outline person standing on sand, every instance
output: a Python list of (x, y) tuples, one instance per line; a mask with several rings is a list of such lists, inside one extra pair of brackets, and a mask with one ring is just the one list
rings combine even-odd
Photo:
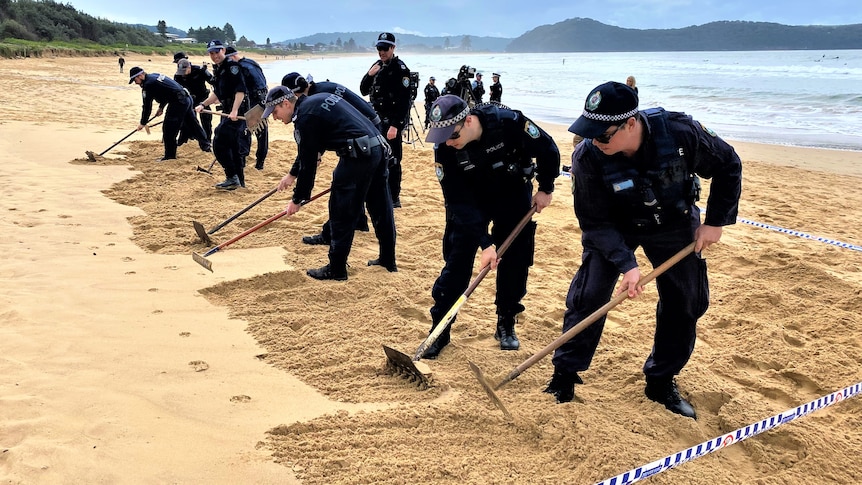
[(393, 207), (401, 208), (400, 196), (402, 175), (401, 161), (403, 153), (402, 131), (406, 128), (412, 97), (410, 86), (410, 69), (395, 55), (396, 39), (393, 33), (384, 32), (379, 35), (376, 45), (379, 58), (369, 69), (362, 79), (360, 85), (360, 94), (369, 97), (374, 108), (381, 118), (384, 136), (390, 145), (393, 157), (389, 160), (388, 179)]
[[(497, 249), (535, 204), (538, 213), (551, 204), (555, 178), (559, 175), (560, 153), (552, 137), (520, 112), (491, 103), (470, 108), (466, 101), (455, 95), (444, 95), (437, 99), (430, 110), (430, 129), (425, 141), (434, 143), (436, 174), (444, 196), (446, 215), (443, 243), (444, 266), (432, 289), (432, 332), (468, 287), (477, 250), (481, 249), (480, 268), (491, 265), (491, 269), (497, 269), (495, 301), (497, 317), (495, 337), (503, 351), (519, 350), (520, 343), (515, 331), (518, 315), (525, 310), (521, 302), (527, 291), (527, 281), (534, 254), (536, 223), (530, 220), (512, 243), (504, 258), (498, 260)], [(424, 358), (434, 359), (450, 341), (450, 326), (424, 352)], [(538, 190), (533, 194), (533, 177), (538, 181)]]
[(396, 232), (392, 203), (386, 181), (386, 162), (390, 147), (375, 125), (342, 97), (334, 93), (322, 93), (309, 96), (298, 95), (284, 86), (278, 86), (268, 91), (263, 119), (270, 115), (286, 124), (294, 123), (298, 156), (289, 173), (282, 178), (277, 190), (282, 191), (295, 184), (292, 199), (285, 210), (289, 216), (301, 210), (303, 201), (310, 200), (321, 155), (327, 151), (334, 151), (340, 158), (333, 172), (329, 205), (331, 240), (329, 251), (329, 263), (319, 268), (306, 270), (307, 275), (315, 279), (343, 281), (348, 279), (347, 262), (353, 241), (355, 225), (365, 203), (369, 212), (379, 246), (378, 258), (368, 262), (368, 266), (381, 266), (390, 272), (397, 272), (395, 256)]
[(219, 189), (234, 190), (239, 187), (245, 187), (244, 168), (241, 155), (249, 152), (250, 138), (244, 119), (239, 119), (240, 113), (248, 112), (247, 89), (239, 64), (226, 56), (224, 44), (219, 40), (213, 40), (208, 43), (207, 51), (214, 66), (215, 83), (213, 92), (194, 109), (199, 113), (205, 108), (217, 102), (221, 103), (224, 112), (229, 113), (227, 117), (222, 117), (219, 125), (215, 128), (212, 148), (217, 160), (224, 168), (226, 180), (214, 186)]
[(125, 61), (126, 60), (122, 57), (119, 57), (118, 61), (119, 67), (120, 72), (122, 73), (124, 69)]
[(148, 74), (141, 68), (136, 66), (130, 69), (129, 85), (134, 82), (140, 86), (142, 91), (143, 103), (140, 124), (135, 128), (139, 131), (145, 127), (149, 120), (153, 101), (157, 101), (159, 106), (156, 116), (160, 116), (167, 105), (163, 129), (164, 156), (156, 161), (176, 160), (177, 146), (177, 136), (181, 131), (186, 136), (197, 140), (202, 151), (210, 151), (210, 144), (192, 109), (193, 103), (192, 99), (188, 92), (174, 80), (164, 75), (156, 73)]
[[(658, 301), (653, 349), (642, 368), (646, 378), (645, 395), (674, 413), (696, 419), (695, 408), (681, 396), (674, 378), (688, 361), (695, 347), (697, 321), (708, 309), (709, 295), (706, 263), (699, 253), (719, 241), (723, 226), (736, 223), (742, 180), (742, 164), (734, 149), (712, 131), (685, 114), (657, 108), (638, 111), (638, 94), (624, 84), (610, 81), (591, 90), (581, 115), (568, 130), (586, 139), (576, 147), (572, 157), (574, 208), (582, 233), (582, 263), (572, 281), (566, 299), (563, 334), (609, 301), (617, 280), (623, 275), (617, 294), (625, 292), (633, 299), (643, 292), (635, 250), (640, 246), (655, 268), (694, 241), (695, 250), (657, 278)], [(558, 403), (573, 401), (575, 384), (584, 383), (578, 373), (588, 369), (599, 343), (605, 320), (603, 316), (556, 350), (553, 358), (554, 372), (545, 392), (555, 395)], [(704, 224), (700, 219), (700, 209), (695, 205), (700, 193), (700, 176), (712, 179)]]

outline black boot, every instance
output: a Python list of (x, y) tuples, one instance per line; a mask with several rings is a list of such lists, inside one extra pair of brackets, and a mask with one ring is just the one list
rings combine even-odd
[[(450, 324), (426, 350), (421, 358), (433, 360), (436, 359), (444, 347), (449, 344), (451, 336), (450, 335), (451, 326)], [(437, 325), (438, 324), (434, 324), (429, 335), (433, 332)]]
[(497, 327), (494, 338), (500, 342), (500, 350), (517, 350), (521, 347), (514, 328), (516, 321), (516, 316), (502, 316), (498, 315)]
[(318, 280), (329, 280), (344, 281), (348, 279), (346, 268), (346, 266), (342, 266), (338, 269), (334, 268), (330, 263), (320, 268), (307, 270), (307, 275)]
[(645, 395), (651, 400), (662, 404), (669, 410), (674, 413), (697, 420), (696, 412), (692, 405), (681, 396), (674, 379), (665, 377), (651, 377), (647, 376), (646, 380)]
[(398, 272), (397, 266), (395, 262), (381, 262), (380, 258), (377, 259), (369, 260), (367, 264), (370, 266), (382, 266), (390, 272)]
[(546, 388), (543, 392), (551, 394), (555, 396), (558, 403), (562, 403), (571, 402), (574, 398), (574, 388), (575, 384), (583, 384), (582, 380), (576, 372), (568, 373), (555, 368), (555, 370), (551, 380)]
[(321, 234), (317, 234), (310, 236), (304, 236), (302, 239), (302, 243), (310, 245), (330, 245), (330, 241), (329, 241)]

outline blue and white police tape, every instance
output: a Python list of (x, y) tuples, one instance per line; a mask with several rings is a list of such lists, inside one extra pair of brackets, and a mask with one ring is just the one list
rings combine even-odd
[(862, 246), (855, 245), (821, 237), (811, 235), (797, 231), (783, 228), (763, 223), (756, 222), (741, 218), (737, 218), (738, 222), (772, 230), (779, 232), (796, 236), (841, 247), (858, 251), (862, 251)]
[(682, 451), (597, 483), (596, 485), (620, 485), (631, 484), (694, 459), (716, 451), (763, 432), (774, 428), (815, 411), (826, 407), (862, 392), (862, 381), (853, 385), (827, 395), (792, 409), (712, 439)]

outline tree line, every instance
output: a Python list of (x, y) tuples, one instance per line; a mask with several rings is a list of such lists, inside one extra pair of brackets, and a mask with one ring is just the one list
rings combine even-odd
[(153, 35), (148, 29), (133, 27), (102, 19), (98, 19), (78, 11), (73, 6), (56, 2), (52, 0), (37, 1), (29, 0), (0, 0), (0, 39), (18, 39), (30, 41), (73, 41), (82, 39), (105, 45), (119, 45), (164, 46), (167, 40), (162, 37)]

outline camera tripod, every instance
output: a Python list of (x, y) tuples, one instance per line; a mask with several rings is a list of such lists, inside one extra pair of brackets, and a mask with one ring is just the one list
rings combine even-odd
[[(407, 123), (405, 129), (406, 133), (406, 137), (404, 143), (413, 145), (417, 140), (424, 148), (424, 144), (413, 122), (412, 112), (408, 112)], [(416, 114), (417, 118), (421, 119), (421, 118), (415, 104), (415, 98), (412, 103), (413, 110)], [(425, 129), (423, 124), (423, 134)]]

